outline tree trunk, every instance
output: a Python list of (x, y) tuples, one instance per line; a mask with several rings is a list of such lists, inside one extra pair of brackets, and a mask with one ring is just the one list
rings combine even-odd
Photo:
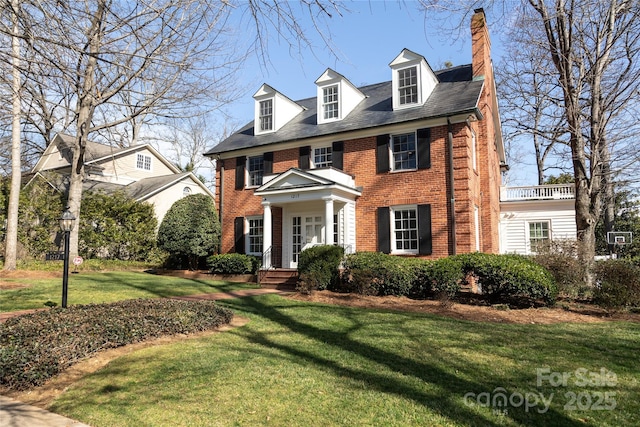
[[(98, 2), (97, 9), (93, 17), (91, 26), (87, 31), (88, 47), (89, 51), (86, 56), (86, 65), (82, 73), (82, 88), (77, 103), (78, 124), (71, 171), (68, 198), (68, 205), (71, 211), (76, 218), (76, 223), (70, 235), (70, 257), (78, 256), (79, 244), (80, 212), (84, 178), (85, 172), (84, 161), (86, 146), (88, 140), (95, 107), (97, 103), (95, 96), (96, 90), (95, 71), (97, 64), (97, 59), (101, 44), (102, 26), (107, 3), (103, 0)], [(85, 59), (81, 56), (79, 62)]]
[(17, 14), (20, 6), (19, 0), (12, 0), (13, 18), (12, 53), (12, 147), (11, 155), (13, 157), (11, 162), (12, 166), (11, 183), (7, 216), (7, 228), (5, 240), (5, 251), (4, 270), (15, 270), (17, 266), (17, 236), (19, 205), (19, 201), (21, 182), (21, 148), (20, 119), (21, 115), (20, 90), (21, 85), (20, 66), (20, 45), (18, 35), (18, 18)]

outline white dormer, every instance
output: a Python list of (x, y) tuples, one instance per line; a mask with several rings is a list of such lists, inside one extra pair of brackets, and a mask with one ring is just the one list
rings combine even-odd
[(328, 68), (315, 82), (317, 86), (317, 123), (321, 124), (341, 120), (347, 116), (365, 97), (348, 79), (333, 70)]
[(420, 106), (426, 101), (437, 84), (438, 80), (433, 71), (423, 56), (415, 53), (407, 49), (403, 49), (401, 53), (389, 64), (392, 70), (393, 109), (395, 110)]
[(305, 109), (267, 84), (263, 84), (253, 97), (255, 100), (255, 112), (254, 131), (255, 135), (259, 135), (274, 132), (281, 128), (298, 114)]

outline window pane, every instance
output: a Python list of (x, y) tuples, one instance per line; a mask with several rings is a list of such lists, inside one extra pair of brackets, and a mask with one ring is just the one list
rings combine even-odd
[(332, 147), (323, 147), (319, 148), (314, 148), (314, 168), (330, 167), (332, 164)]
[(260, 130), (262, 131), (273, 130), (273, 106), (272, 108), (273, 103), (271, 99), (267, 100), (261, 101), (259, 105), (260, 113), (259, 111)]
[(417, 213), (416, 209), (411, 208), (409, 209), (402, 209), (394, 210), (394, 225), (395, 249), (399, 251), (406, 251), (413, 252), (417, 251), (418, 247)]
[(399, 104), (402, 105), (414, 103), (417, 103), (417, 68), (415, 67), (410, 68), (398, 71)]
[(258, 156), (256, 157), (250, 157), (248, 160), (248, 164), (249, 186), (257, 186), (262, 185), (264, 168), (264, 161), (262, 156)]
[(323, 89), (323, 101), (324, 119), (339, 118), (338, 97), (338, 85), (329, 87)]
[(394, 135), (392, 147), (394, 164), (394, 170), (416, 169), (417, 165), (417, 161), (415, 137), (414, 132), (409, 134), (399, 135)]
[(254, 219), (249, 219), (248, 221), (249, 229), (248, 233), (249, 239), (249, 253), (258, 254), (262, 252), (263, 244), (263, 218), (256, 218)]

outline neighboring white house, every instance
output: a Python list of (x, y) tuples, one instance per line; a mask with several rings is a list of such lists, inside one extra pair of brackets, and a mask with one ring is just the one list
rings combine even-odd
[[(189, 194), (205, 194), (214, 199), (214, 194), (191, 172), (182, 172), (149, 144), (136, 145), (125, 148), (119, 148), (88, 141), (85, 154), (85, 175), (84, 190), (111, 192), (123, 190), (137, 201), (142, 201), (153, 204), (158, 225), (174, 202)], [(29, 182), (37, 177), (45, 179), (54, 187), (62, 191), (67, 191), (74, 137), (58, 133), (31, 171)]]
[(576, 240), (575, 203), (575, 193), (573, 184), (560, 184), (520, 187), (502, 187), (500, 195), (500, 253), (535, 254), (535, 247), (537, 243), (567, 239)]

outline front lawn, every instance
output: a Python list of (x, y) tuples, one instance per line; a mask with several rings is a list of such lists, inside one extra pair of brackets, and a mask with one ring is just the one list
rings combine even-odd
[[(186, 279), (175, 277), (155, 275), (141, 272), (111, 271), (113, 272), (84, 272), (70, 275), (68, 287), (68, 304), (96, 304), (120, 301), (129, 299), (169, 297), (220, 292), (240, 289), (255, 288), (256, 284), (238, 283), (200, 279)], [(2, 282), (7, 285), (4, 289), (0, 287), (0, 312), (4, 312), (38, 308), (44, 308), (47, 301), (51, 301), (61, 305), (62, 278), (2, 278)]]
[[(331, 306), (287, 299), (276, 295), (219, 301), (239, 315), (252, 319), (247, 325), (219, 334), (141, 350), (111, 362), (108, 366), (77, 383), (53, 403), (52, 410), (95, 426), (228, 426), (232, 425), (317, 426), (352, 426), (357, 425), (414, 426), (514, 426), (518, 425), (557, 426), (640, 425), (640, 368), (636, 360), (640, 351), (640, 324), (624, 322), (609, 322), (582, 324), (520, 325), (460, 321), (426, 314)], [(548, 408), (542, 399), (552, 402)]]

